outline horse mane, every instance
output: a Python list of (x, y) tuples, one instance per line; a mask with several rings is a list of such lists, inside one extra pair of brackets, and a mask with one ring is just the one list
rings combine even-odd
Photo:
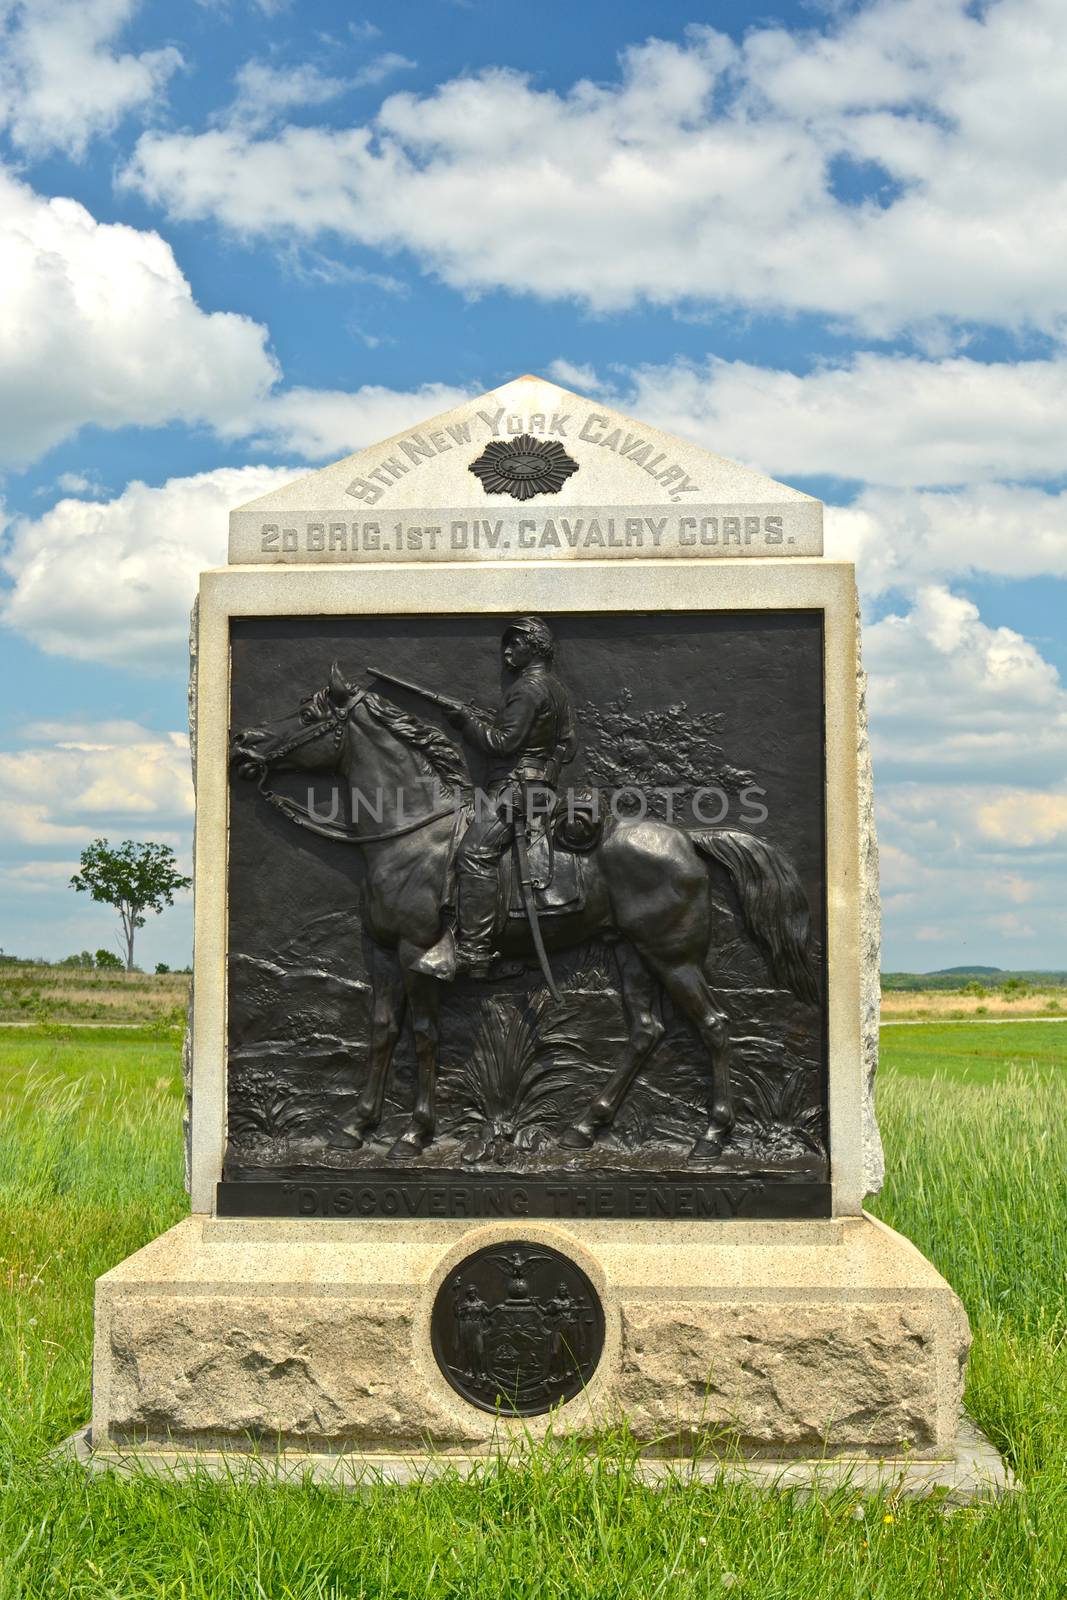
[(403, 742), (411, 746), (423, 767), (447, 784), (462, 787), (470, 784), (470, 775), (461, 749), (438, 728), (403, 710), (399, 706), (377, 694), (371, 693), (365, 697), (365, 704), (374, 717), (393, 732)]

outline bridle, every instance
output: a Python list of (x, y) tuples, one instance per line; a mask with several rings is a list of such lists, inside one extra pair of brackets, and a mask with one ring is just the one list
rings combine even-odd
[(335, 753), (339, 755), (347, 730), (349, 718), (369, 692), (367, 688), (355, 690), (343, 707), (338, 707), (331, 699), (328, 686), (307, 701), (305, 709), (315, 706), (322, 714), (314, 723), (310, 723), (273, 751), (269, 760), (242, 753), (242, 763), (259, 768), (257, 790), (269, 804), (296, 825), (324, 837), (349, 843), (368, 844), (399, 837), (418, 830), (441, 818), (456, 814), (456, 806), (443, 807), (397, 827), (372, 834), (361, 834), (353, 825), (317, 819), (308, 807), (295, 800), (271, 790), (266, 784), (270, 767), (287, 758), (296, 751), (328, 735), (332, 737)]

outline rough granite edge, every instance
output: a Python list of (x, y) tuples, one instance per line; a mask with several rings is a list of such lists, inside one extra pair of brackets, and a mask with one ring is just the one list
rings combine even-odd
[(879, 863), (874, 803), (873, 770), (869, 734), (867, 704), (867, 676), (863, 667), (860, 611), (857, 604), (857, 803), (858, 807), (861, 999), (861, 1070), (863, 1074), (863, 1168), (865, 1193), (872, 1196), (882, 1189), (885, 1169), (884, 1154), (875, 1110), (875, 1084), (879, 1055), (880, 991), (880, 924)]
[[(194, 978), (190, 977), (190, 983), (186, 1025), (182, 1048), (183, 1102), (184, 1185), (187, 1193), (191, 1191), (191, 1138)], [(197, 678), (199, 619), (199, 596), (191, 608), (189, 632), (188, 724), (191, 771), (195, 796), (197, 771), (197, 758), (198, 682)], [(193, 853), (195, 861), (195, 810), (194, 806)], [(195, 973), (195, 934), (192, 966)], [(195, 903), (195, 868), (193, 890)]]

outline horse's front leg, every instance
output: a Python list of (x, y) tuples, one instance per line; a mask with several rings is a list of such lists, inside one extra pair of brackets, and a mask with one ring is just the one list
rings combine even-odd
[(388, 1153), (390, 1160), (408, 1160), (418, 1156), (434, 1137), (436, 1121), (435, 1096), (439, 1028), (438, 1019), (440, 984), (436, 979), (415, 971), (404, 965), (403, 975), (414, 1036), (417, 1064), (417, 1086), (416, 1101), (410, 1126), (396, 1141)]
[(329, 1141), (336, 1148), (353, 1150), (361, 1147), (368, 1131), (380, 1122), (389, 1069), (404, 1017), (406, 998), (400, 965), (396, 957), (368, 940), (372, 1003), (367, 1078), (355, 1109)]

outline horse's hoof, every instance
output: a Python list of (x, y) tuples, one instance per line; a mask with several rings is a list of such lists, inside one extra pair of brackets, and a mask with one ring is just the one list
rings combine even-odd
[(722, 1153), (728, 1140), (728, 1133), (716, 1133), (707, 1135), (698, 1140), (692, 1149), (687, 1159), (689, 1164), (701, 1164), (715, 1161)]
[(329, 1148), (345, 1152), (356, 1151), (362, 1148), (364, 1144), (364, 1130), (353, 1127), (344, 1127), (334, 1132), (329, 1141)]
[(386, 1155), (389, 1161), (408, 1161), (416, 1159), (421, 1155), (425, 1145), (429, 1140), (428, 1136), (423, 1136), (416, 1134), (404, 1134), (397, 1139)]
[(578, 1150), (590, 1148), (595, 1143), (595, 1130), (579, 1124), (566, 1128), (559, 1136), (558, 1143), (565, 1148)]

